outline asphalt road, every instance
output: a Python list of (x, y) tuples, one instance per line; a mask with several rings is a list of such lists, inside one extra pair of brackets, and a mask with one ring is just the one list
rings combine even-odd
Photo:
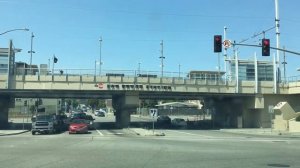
[(99, 130), (93, 130), (88, 134), (84, 134), (70, 135), (66, 132), (54, 135), (40, 135), (32, 136), (30, 132), (19, 135), (0, 137), (0, 168), (56, 168), (60, 167), (69, 168), (97, 168), (101, 167), (110, 168), (152, 168), (156, 167), (163, 168), (192, 168), (190, 167), (228, 168), (289, 167), (299, 167), (300, 163), (299, 157), (300, 153), (300, 139), (296, 138), (268, 137), (247, 136), (216, 131), (186, 130), (160, 130), (165, 132), (166, 136), (139, 136), (128, 129), (118, 130), (112, 129), (108, 130), (103, 129)]

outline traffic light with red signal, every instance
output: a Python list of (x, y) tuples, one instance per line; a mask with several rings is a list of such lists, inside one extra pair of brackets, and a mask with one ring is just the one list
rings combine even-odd
[(270, 40), (268, 39), (262, 39), (262, 56), (270, 56)]
[(215, 35), (214, 38), (214, 50), (215, 54), (217, 52), (219, 52), (217, 53), (222, 52), (222, 36), (220, 35)]

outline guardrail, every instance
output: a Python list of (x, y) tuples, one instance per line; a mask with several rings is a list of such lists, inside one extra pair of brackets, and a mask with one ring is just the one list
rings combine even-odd
[[(46, 75), (58, 75), (79, 76), (119, 76), (140, 77), (162, 78), (160, 71), (152, 71), (130, 70), (107, 70), (103, 69), (100, 74), (93, 69), (54, 69), (53, 72), (49, 69), (37, 68), (16, 68), (14, 74), (19, 75), (35, 75), (39, 76)], [(173, 72), (165, 71), (163, 75), (163, 78), (172, 78), (191, 79), (212, 80), (218, 80), (218, 74), (210, 74), (204, 75), (200, 78), (191, 78), (189, 77), (189, 73), (183, 72)], [(219, 80), (222, 81), (224, 80), (222, 76)]]

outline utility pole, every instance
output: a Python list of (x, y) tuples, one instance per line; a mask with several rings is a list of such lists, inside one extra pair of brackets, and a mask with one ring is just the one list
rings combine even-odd
[(161, 56), (159, 57), (161, 60), (161, 77), (163, 77), (164, 63), (163, 61), (165, 58), (163, 54), (163, 39), (160, 44), (161, 46)]
[(94, 74), (96, 77), (96, 70), (97, 64), (97, 60), (95, 60), (94, 70), (95, 70)]
[(99, 40), (100, 44), (100, 48), (99, 55), (100, 59), (99, 68), (99, 77), (101, 75), (102, 65), (102, 54), (101, 56), (102, 52), (102, 37), (101, 35)]
[[(278, 2), (278, 1), (279, 0), (275, 0), (275, 19), (276, 35), (276, 48), (280, 48), (280, 36), (279, 25), (280, 27), (279, 20), (280, 22), (279, 17)], [(277, 73), (280, 73), (280, 52), (278, 49), (276, 53), (277, 57), (276, 59), (277, 69)], [(279, 74), (278, 75), (279, 77)], [(279, 80), (280, 82), (280, 79)]]
[[(225, 84), (227, 80), (227, 61), (226, 63), (227, 57), (227, 49), (225, 46), (224, 53), (224, 64), (225, 78)], [(228, 39), (227, 38), (227, 28), (228, 27), (224, 26), (224, 40)]]
[(140, 73), (140, 68), (141, 62), (138, 62), (138, 75), (142, 73)]
[(50, 73), (50, 60), (52, 59), (48, 58), (48, 73)]
[[(286, 60), (286, 56), (285, 51), (283, 52), (284, 58), (283, 63), (282, 61), (283, 66), (284, 70), (283, 68), (284, 72), (284, 82), (286, 82), (286, 64), (287, 64)], [(285, 46), (283, 46), (284, 51), (285, 50)]]
[(27, 52), (30, 53), (30, 71), (31, 75), (33, 75), (32, 70), (32, 54), (36, 52), (33, 51), (33, 41), (34, 35), (32, 31), (31, 38), (31, 50)]
[(179, 70), (178, 68), (179, 72), (178, 71), (179, 75), (178, 77), (180, 78), (181, 68), (181, 64), (179, 64), (178, 66)]

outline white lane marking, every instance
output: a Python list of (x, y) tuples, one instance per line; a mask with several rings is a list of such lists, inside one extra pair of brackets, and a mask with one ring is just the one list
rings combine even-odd
[(107, 133), (107, 135), (124, 135), (124, 133)]
[(196, 134), (191, 133), (180, 131), (173, 130), (169, 130), (167, 131), (174, 132), (188, 135), (198, 136), (208, 138), (216, 138), (212, 136), (211, 136)]
[(104, 136), (103, 133), (102, 133), (98, 130), (96, 128), (96, 130), (100, 136)]

